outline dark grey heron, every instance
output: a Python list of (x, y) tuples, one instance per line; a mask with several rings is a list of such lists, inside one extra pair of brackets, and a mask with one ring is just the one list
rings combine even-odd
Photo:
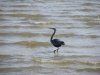
[(51, 29), (55, 30), (54, 31), (51, 37), (50, 41), (53, 45), (54, 46), (58, 48), (55, 50), (54, 49), (54, 54), (57, 50), (58, 53), (59, 47), (63, 46), (61, 45), (65, 45), (65, 43), (64, 42), (59, 40), (60, 39), (53, 39), (54, 36), (56, 32), (56, 28), (49, 28)]

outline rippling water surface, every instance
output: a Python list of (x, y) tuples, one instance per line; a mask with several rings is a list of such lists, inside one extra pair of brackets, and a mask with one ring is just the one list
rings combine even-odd
[[(100, 75), (100, 0), (0, 0), (0, 75)], [(59, 53), (55, 53), (55, 55), (53, 52), (56, 48), (51, 45), (50, 41), (50, 37), (53, 32), (53, 31), (49, 29), (51, 27), (55, 27), (57, 30), (55, 37), (61, 39), (65, 41), (66, 45), (60, 48)]]

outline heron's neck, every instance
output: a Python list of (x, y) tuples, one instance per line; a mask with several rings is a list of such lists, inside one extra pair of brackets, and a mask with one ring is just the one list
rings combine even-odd
[(54, 29), (54, 32), (51, 37), (50, 41), (52, 41), (54, 36), (56, 32), (56, 29)]

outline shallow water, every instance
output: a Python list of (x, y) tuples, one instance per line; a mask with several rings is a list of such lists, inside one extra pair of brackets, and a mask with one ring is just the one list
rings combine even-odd
[[(48, 0), (0, 0), (0, 75), (63, 75), (100, 75), (100, 0)], [(49, 29), (51, 27), (55, 27), (57, 30), (55, 37), (60, 39), (64, 41), (66, 45), (60, 48), (59, 52), (54, 54), (52, 50), (57, 49), (51, 45), (50, 41), (50, 37), (53, 32), (53, 31)]]

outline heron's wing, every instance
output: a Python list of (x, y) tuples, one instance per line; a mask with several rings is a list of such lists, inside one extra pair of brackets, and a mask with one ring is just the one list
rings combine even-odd
[(58, 39), (53, 39), (53, 44), (57, 45), (60, 44), (61, 41)]

